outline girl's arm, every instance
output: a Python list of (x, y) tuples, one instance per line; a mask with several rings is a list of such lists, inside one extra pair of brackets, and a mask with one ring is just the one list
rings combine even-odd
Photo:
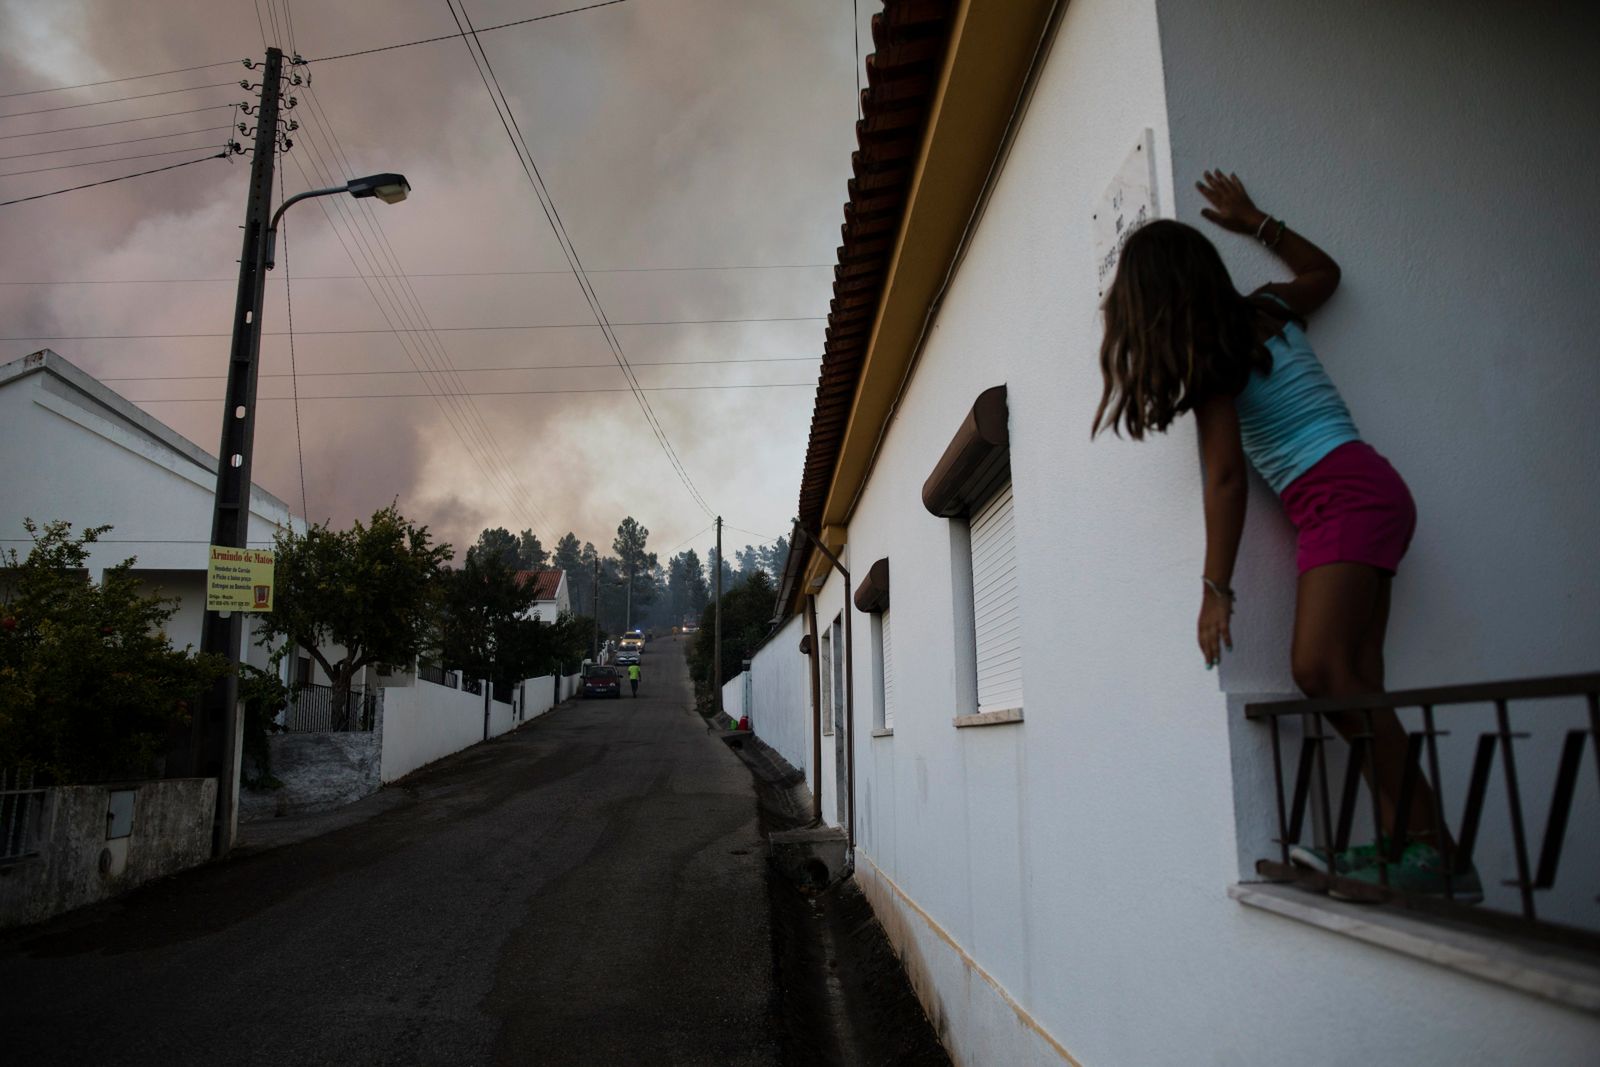
[(1205, 398), (1195, 409), (1204, 475), (1203, 495), (1206, 542), (1202, 604), (1198, 622), (1198, 640), (1208, 668), (1219, 662), (1222, 648), (1232, 649), (1230, 622), (1233, 606), (1231, 580), (1245, 520), (1248, 490), (1246, 468), (1234, 400), (1224, 394)]
[(1297, 316), (1304, 318), (1324, 304), (1338, 287), (1341, 273), (1337, 263), (1325, 252), (1301, 235), (1262, 212), (1255, 206), (1237, 176), (1216, 171), (1206, 171), (1202, 182), (1195, 184), (1212, 206), (1201, 210), (1203, 217), (1229, 231), (1259, 237), (1296, 275), (1291, 282), (1269, 284), (1261, 288), (1282, 299)]

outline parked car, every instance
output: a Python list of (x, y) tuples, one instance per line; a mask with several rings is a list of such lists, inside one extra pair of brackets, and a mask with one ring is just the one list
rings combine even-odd
[(638, 665), (641, 661), (641, 654), (639, 650), (635, 649), (627, 649), (618, 654), (615, 661), (619, 666)]
[(621, 698), (621, 673), (614, 668), (606, 666), (592, 666), (583, 681), (582, 694), (585, 699), (608, 696), (614, 698)]

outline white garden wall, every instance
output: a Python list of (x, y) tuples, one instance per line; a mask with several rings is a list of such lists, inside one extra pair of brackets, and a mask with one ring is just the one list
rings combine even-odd
[(752, 659), (750, 671), (751, 713), (753, 726), (762, 739), (796, 769), (807, 767), (811, 759), (811, 728), (809, 658), (799, 652), (799, 644), (806, 632), (804, 615), (795, 615), (785, 622)]
[[(385, 689), (382, 748), (382, 779), (384, 783), (395, 781), (423, 766), (484, 740), (484, 696), (420, 681), (415, 686)], [(496, 708), (510, 707), (496, 704)]]

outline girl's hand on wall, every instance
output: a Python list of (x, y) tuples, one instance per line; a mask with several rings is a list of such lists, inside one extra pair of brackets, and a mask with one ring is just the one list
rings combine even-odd
[(1233, 606), (1231, 599), (1214, 593), (1208, 589), (1203, 596), (1197, 627), (1199, 645), (1206, 662), (1207, 670), (1211, 669), (1219, 663), (1223, 647), (1232, 650), (1230, 622)]
[(1212, 206), (1201, 211), (1204, 218), (1232, 232), (1254, 235), (1267, 216), (1256, 207), (1236, 175), (1207, 170), (1202, 181), (1196, 183), (1196, 187)]

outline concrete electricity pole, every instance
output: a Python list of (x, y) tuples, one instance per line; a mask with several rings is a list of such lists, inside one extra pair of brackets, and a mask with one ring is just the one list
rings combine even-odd
[[(276, 228), (286, 208), (304, 199), (340, 194), (361, 198), (375, 196), (389, 204), (404, 200), (411, 189), (402, 174), (386, 173), (353, 179), (340, 186), (303, 191), (283, 201), (273, 213), (271, 197), (280, 127), (284, 55), (279, 48), (268, 47), (262, 68), (249, 193), (241, 253), (210, 541), (211, 546), (242, 549), (247, 546), (259, 359), (266, 275), (273, 265)], [(218, 778), (217, 805), (213, 823), (213, 855), (224, 855), (232, 845), (239, 773), (239, 712), (237, 704), (237, 673), (233, 670), (216, 683), (204, 699), (193, 723), (188, 771), (193, 776)], [(243, 623), (240, 612), (205, 611), (200, 650), (222, 656), (238, 667)], [(293, 65), (304, 62), (296, 55)]]
[(599, 604), (598, 596), (599, 588), (600, 560), (597, 556), (594, 562), (593, 574), (592, 597), (592, 651), (591, 658), (594, 662), (598, 662), (599, 656), (598, 626)]
[(715, 594), (714, 629), (714, 647), (713, 684), (714, 710), (719, 716), (723, 710), (721, 690), (722, 674), (722, 580), (723, 563), (722, 532), (723, 519), (718, 515), (715, 520), (716, 530), (716, 559), (714, 580)]
[[(263, 67), (246, 218), (244, 226), (226, 390), (226, 404), (221, 436), (210, 544), (243, 549), (247, 543), (262, 309), (269, 252), (267, 236), (279, 124), (283, 52), (269, 47)], [(237, 673), (231, 671), (213, 685), (193, 721), (191, 775), (217, 778), (217, 803), (213, 824), (213, 855), (221, 855), (230, 849), (238, 774), (238, 742)], [(205, 611), (200, 649), (239, 663), (242, 626), (242, 613)]]

